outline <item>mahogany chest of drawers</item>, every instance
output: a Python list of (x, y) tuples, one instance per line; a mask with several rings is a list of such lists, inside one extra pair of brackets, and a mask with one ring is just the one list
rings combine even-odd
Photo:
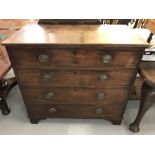
[(131, 29), (126, 26), (82, 25), (38, 25), (33, 24), (26, 26), (3, 42), (8, 52), (24, 101), (28, 112), (28, 116), (32, 123), (38, 123), (39, 120), (46, 118), (60, 117), (67, 118), (103, 118), (112, 121), (113, 124), (120, 124), (124, 114), (130, 90), (133, 84), (142, 55), (144, 50), (148, 45), (145, 41), (138, 37)]

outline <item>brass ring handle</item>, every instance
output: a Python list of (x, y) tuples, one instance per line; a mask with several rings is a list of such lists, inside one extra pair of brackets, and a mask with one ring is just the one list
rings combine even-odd
[(43, 80), (46, 81), (50, 80), (51, 78), (52, 80), (52, 74), (44, 74), (43, 76)]
[(97, 108), (96, 110), (95, 108), (95, 113), (99, 114), (103, 112), (103, 109), (101, 108)]
[(56, 111), (56, 109), (52, 107), (52, 109), (51, 107), (48, 111), (51, 113), (57, 112)]
[(102, 74), (102, 76), (101, 74), (99, 78), (101, 82), (106, 81), (108, 79), (108, 75), (106, 74)]
[(98, 93), (97, 95), (97, 99), (100, 100), (104, 98), (105, 94), (103, 93)]
[(38, 58), (39, 62), (42, 63), (47, 63), (49, 60), (49, 56), (45, 54), (41, 54)]
[(55, 95), (51, 92), (46, 95), (46, 99), (50, 99)]
[(102, 58), (102, 63), (108, 63), (112, 60), (112, 56), (110, 55), (104, 55)]

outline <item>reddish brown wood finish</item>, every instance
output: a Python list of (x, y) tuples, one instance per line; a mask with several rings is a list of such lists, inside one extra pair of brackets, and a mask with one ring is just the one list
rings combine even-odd
[[(139, 109), (138, 113), (136, 117), (136, 118), (132, 124), (130, 124), (129, 129), (130, 130), (133, 132), (139, 132), (140, 128), (139, 129), (140, 123), (142, 119), (145, 114), (149, 109), (155, 102), (155, 68), (155, 62), (143, 61), (142, 61), (139, 68), (139, 73), (144, 82), (143, 83), (141, 90), (141, 97)], [(150, 31), (151, 32), (147, 40), (147, 42), (151, 43), (150, 42), (152, 38), (153, 34), (155, 34), (155, 20), (151, 19), (148, 19), (146, 23), (146, 29), (147, 27)]]
[(3, 115), (6, 115), (10, 113), (10, 109), (8, 108), (7, 101), (7, 95), (11, 88), (16, 84), (16, 80), (11, 78), (7, 78), (7, 80), (5, 77), (6, 73), (10, 70), (11, 66), (11, 64), (6, 50), (5, 47), (2, 46), (1, 43), (4, 38), (14, 33), (16, 31), (14, 30), (3, 30), (1, 26), (1, 19), (0, 21), (0, 110), (1, 110)]
[[(120, 115), (122, 110), (122, 106), (110, 105), (106, 106), (102, 105), (92, 105), (94, 106), (86, 105), (60, 105), (62, 104), (57, 105), (53, 104), (54, 105), (45, 104), (47, 105), (38, 105), (38, 106), (30, 104), (27, 104), (27, 108), (29, 112), (30, 116), (39, 117), (55, 117), (76, 118), (104, 118), (108, 119), (112, 121), (113, 120), (120, 120), (122, 116)], [(96, 109), (102, 109), (102, 112), (98, 113), (97, 113)], [(53, 108), (56, 110), (54, 112), (50, 112), (50, 109)]]
[(148, 19), (146, 23), (146, 28), (150, 30), (150, 33), (151, 31), (154, 35), (155, 33), (155, 19)]
[(131, 91), (130, 94), (130, 95), (129, 99), (132, 100), (140, 100), (141, 98), (141, 90), (143, 83), (143, 81), (141, 77), (136, 77), (135, 81), (134, 86)]
[(124, 25), (107, 25), (109, 26), (103, 25), (51, 25), (45, 25), (29, 24), (13, 35), (4, 41), (3, 44), (12, 45), (34, 45), (38, 46), (39, 45), (48, 45), (53, 46), (51, 45), (61, 46), (65, 47), (65, 45), (73, 46), (73, 45), (77, 47), (79, 46), (83, 46), (88, 45), (92, 47), (96, 45), (104, 47), (108, 46), (109, 47), (126, 47), (124, 48), (131, 47), (147, 47), (148, 43), (146, 42), (132, 31), (130, 28)]
[[(100, 89), (80, 88), (65, 88), (67, 87), (61, 88), (52, 88), (46, 87), (45, 89), (40, 87), (36, 88), (27, 88), (23, 87), (23, 96), (24, 96), (26, 101), (34, 101), (35, 104), (47, 104), (45, 103), (51, 104), (55, 103), (60, 104), (94, 104), (115, 104), (113, 103), (120, 104), (124, 104), (125, 101), (128, 95), (128, 90), (127, 88), (107, 89)], [(49, 97), (49, 93), (52, 93), (51, 97), (50, 95)], [(112, 99), (111, 97), (112, 95)]]
[[(77, 70), (55, 70), (45, 69), (47, 70), (41, 69), (43, 70), (35, 69), (17, 69), (17, 73), (19, 78), (20, 83), (24, 86), (33, 87), (60, 87), (79, 87), (98, 88), (110, 88), (127, 87), (129, 86), (134, 75), (134, 69), (115, 69), (107, 70), (109, 69), (101, 70), (90, 70), (92, 71), (84, 70), (81, 71)], [(104, 76), (106, 76), (105, 78), (104, 80)], [(124, 78), (120, 78), (120, 76), (122, 77)]]
[[(58, 67), (62, 67), (64, 68), (68, 67), (72, 68), (75, 67), (79, 67), (82, 69), (81, 67), (93, 67), (91, 68), (98, 67), (103, 68), (107, 67), (111, 67), (115, 66), (116, 67), (131, 68), (135, 68), (136, 65), (138, 61), (139, 53), (139, 52), (132, 49), (126, 51), (125, 49), (123, 50), (111, 50), (107, 49), (107, 50), (102, 49), (98, 50), (86, 49), (74, 49), (70, 48), (66, 49), (55, 49), (49, 48), (51, 49), (41, 48), (12, 48), (8, 51), (12, 51), (11, 52), (12, 61), (14, 61), (14, 66), (17, 68), (41, 68), (45, 69), (49, 68), (49, 69)], [(39, 62), (39, 57), (42, 55), (47, 55), (48, 57), (48, 61), (44, 63)], [(107, 55), (109, 55), (112, 57), (109, 63), (104, 63), (102, 62), (102, 58)], [(25, 57), (22, 60), (21, 57)], [(120, 60), (121, 57), (121, 62)]]
[[(124, 113), (129, 93), (137, 73), (137, 69), (145, 47), (149, 45), (133, 33), (130, 29), (125, 26), (107, 26), (85, 25), (77, 25), (73, 26), (67, 25), (44, 26), (32, 25), (27, 26), (11, 37), (4, 41), (8, 51), (11, 62), (13, 66), (21, 90), (31, 123), (37, 123), (40, 119), (56, 117), (79, 118), (104, 118), (113, 122), (113, 124), (120, 124)], [(107, 77), (104, 76), (106, 73)]]

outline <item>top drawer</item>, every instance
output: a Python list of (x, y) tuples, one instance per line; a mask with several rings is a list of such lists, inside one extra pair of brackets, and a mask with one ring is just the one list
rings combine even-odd
[(114, 51), (98, 50), (86, 49), (88, 50), (82, 49), (62, 49), (42, 48), (23, 48), (19, 49), (13, 49), (9, 50), (10, 55), (13, 65), (17, 67), (18, 68), (46, 68), (64, 67), (72, 67), (76, 68), (81, 67), (91, 67), (89, 68), (98, 67), (115, 67), (134, 68), (136, 65), (138, 60), (139, 52), (133, 51)]

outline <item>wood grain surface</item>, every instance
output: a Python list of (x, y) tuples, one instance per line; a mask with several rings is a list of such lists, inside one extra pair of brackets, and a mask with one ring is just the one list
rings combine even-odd
[(144, 41), (144, 40), (134, 33), (135, 32), (128, 27), (124, 25), (107, 25), (109, 26), (103, 25), (43, 25), (33, 24), (29, 24), (23, 28), (19, 31), (5, 40), (4, 40), (3, 44), (5, 45), (28, 44), (34, 44), (38, 45), (42, 44), (57, 45), (87, 45), (94, 46), (92, 45), (121, 46), (130, 47), (132, 46), (147, 47), (148, 43)]
[(144, 50), (149, 45), (145, 41), (136, 35), (131, 29), (126, 26), (83, 25), (38, 25), (32, 24), (25, 27), (10, 37), (6, 39), (3, 43), (6, 47), (22, 94), (28, 113), (31, 123), (38, 123), (39, 120), (45, 118), (59, 117), (80, 118), (104, 118), (113, 122), (113, 124), (120, 124), (124, 114), (131, 88), (132, 88)]

